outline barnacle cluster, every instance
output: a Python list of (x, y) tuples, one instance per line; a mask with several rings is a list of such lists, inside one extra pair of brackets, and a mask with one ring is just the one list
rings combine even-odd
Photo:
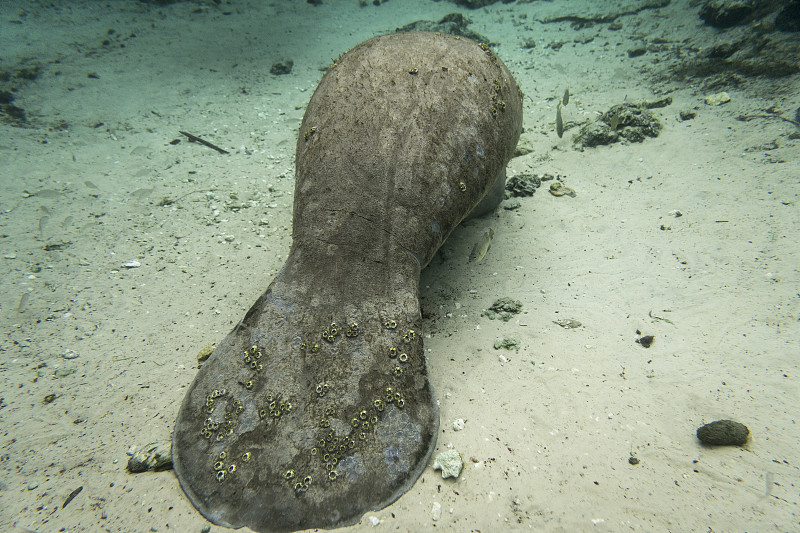
[[(210, 443), (217, 443), (209, 452), (209, 461), (213, 474), (220, 483), (227, 481), (240, 469), (253, 462), (256, 450), (237, 450), (238, 440), (225, 441), (237, 432), (240, 417), (248, 409), (255, 409), (261, 424), (276, 424), (292, 412), (296, 402), (303, 402), (301, 413), (314, 412), (313, 429), (317, 434), (305, 457), (279, 470), (283, 482), (299, 496), (312, 489), (314, 477), (334, 483), (342, 474), (337, 468), (344, 458), (367, 446), (385, 412), (393, 406), (398, 409), (406, 408), (406, 399), (402, 391), (407, 375), (420, 360), (415, 356), (421, 342), (415, 330), (401, 324), (392, 316), (369, 322), (383, 331), (370, 331), (369, 342), (379, 339), (381, 352), (377, 360), (385, 376), (371, 385), (375, 393), (356, 406), (345, 406), (340, 403), (343, 396), (338, 388), (334, 360), (324, 359), (346, 350), (367, 342), (363, 337), (359, 321), (331, 322), (305, 338), (321, 339), (318, 343), (312, 340), (297, 342), (300, 352), (320, 358), (324, 370), (311, 381), (308, 395), (299, 399), (290, 398), (278, 391), (263, 391), (263, 369), (271, 359), (264, 346), (252, 345), (241, 353), (241, 363), (247, 371), (247, 377), (237, 382), (243, 387), (234, 393), (218, 386), (205, 396), (205, 418), (200, 433)], [(223, 412), (214, 417), (216, 408)], [(223, 444), (228, 449), (218, 451)]]

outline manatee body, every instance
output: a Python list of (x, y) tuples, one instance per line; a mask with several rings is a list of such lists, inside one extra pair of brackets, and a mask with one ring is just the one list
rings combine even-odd
[(197, 509), (213, 523), (230, 527), (247, 526), (260, 532), (335, 527), (356, 523), (364, 512), (389, 505), (411, 486), (424, 469), (437, 440), (438, 414), (424, 359), (418, 291), (420, 272), (449, 234), (502, 176), (521, 132), (521, 93), (509, 71), (488, 47), (463, 38), (426, 33), (403, 33), (374, 38), (348, 51), (325, 73), (306, 110), (297, 144), (292, 246), (285, 264), (274, 281), (200, 369), (181, 406), (173, 436), (173, 465), (182, 487)]

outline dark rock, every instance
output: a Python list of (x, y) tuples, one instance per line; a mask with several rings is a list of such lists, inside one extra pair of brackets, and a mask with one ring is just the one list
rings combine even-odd
[(33, 65), (33, 66), (21, 68), (14, 73), (14, 77), (18, 79), (31, 80), (36, 80), (39, 76), (41, 72), (41, 69), (39, 65)]
[(508, 312), (514, 314), (520, 313), (522, 307), (522, 303), (518, 300), (514, 300), (510, 298), (501, 298), (497, 300), (489, 309), (498, 313), (503, 312)]
[(519, 351), (521, 344), (519, 339), (515, 337), (508, 337), (495, 341), (494, 345), (494, 349), (497, 350), (503, 349), (508, 350), (514, 350)]
[(467, 26), (471, 21), (459, 13), (452, 13), (447, 15), (437, 22), (426, 20), (421, 20), (410, 23), (395, 30), (397, 32), (426, 32), (443, 33), (471, 39), (477, 42), (481, 42), (491, 44), (486, 37), (468, 29)]
[(619, 141), (619, 133), (611, 129), (608, 125), (601, 121), (593, 121), (581, 127), (576, 141), (583, 147), (594, 147), (602, 145), (607, 145)]
[(541, 178), (537, 175), (531, 175), (519, 174), (507, 179), (505, 187), (511, 197), (515, 197), (532, 196), (537, 188), (541, 187)]
[(648, 336), (643, 336), (636, 340), (635, 342), (639, 344), (643, 347), (646, 348), (650, 348), (652, 345), (654, 341), (654, 336), (650, 335), (646, 335)]
[(793, 1), (788, 3), (778, 15), (775, 20), (776, 28), (781, 31), (794, 32), (800, 31), (800, 1)]
[[(470, 9), (476, 9), (490, 5), (498, 2), (500, 0), (450, 0), (458, 5), (466, 7)], [(515, 0), (501, 0), (505, 3), (510, 3)]]
[(0, 115), (5, 121), (15, 125), (21, 125), (26, 123), (27, 119), (25, 110), (13, 104), (5, 104), (0, 107)]
[(507, 322), (515, 315), (521, 312), (522, 304), (520, 301), (505, 297), (506, 298), (500, 298), (494, 302), (492, 306), (488, 310), (483, 312), (481, 316), (486, 316), (492, 320), (498, 318), (505, 322)]
[(576, 137), (576, 142), (584, 147), (591, 147), (616, 142), (622, 138), (630, 142), (641, 142), (647, 137), (657, 137), (663, 127), (657, 117), (642, 104), (631, 104), (627, 103), (613, 106), (606, 112), (601, 115), (599, 119), (583, 126)]
[(290, 74), (292, 70), (293, 66), (293, 61), (289, 59), (284, 59), (273, 64), (269, 72), (274, 75), (283, 75)]
[(733, 445), (740, 446), (745, 444), (748, 439), (749, 433), (749, 429), (743, 424), (728, 419), (715, 421), (698, 428), (696, 433), (699, 440), (705, 444), (712, 445)]
[(627, 55), (628, 53), (628, 57), (632, 58), (637, 57), (644, 55), (647, 51), (648, 50), (644, 47), (637, 47), (639, 48), (635, 48), (628, 50)]
[(706, 57), (712, 59), (725, 59), (731, 56), (741, 48), (741, 43), (721, 43), (716, 45), (715, 45), (706, 51)]
[(730, 27), (744, 23), (753, 12), (757, 3), (753, 0), (710, 0), (704, 4), (699, 13), (700, 18), (704, 20), (708, 25), (719, 28), (725, 28)]

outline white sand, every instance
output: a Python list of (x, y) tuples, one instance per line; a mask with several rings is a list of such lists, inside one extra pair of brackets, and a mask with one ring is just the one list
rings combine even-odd
[[(500, 531), (800, 531), (800, 479), (798, 275), (798, 141), (789, 139), (796, 126), (778, 119), (735, 120), (741, 114), (762, 114), (771, 106), (793, 119), (800, 92), (799, 76), (706, 89), (667, 79), (673, 52), (749, 36), (747, 28), (723, 32), (703, 26), (690, 2), (675, 0), (670, 7), (621, 18), (622, 30), (612, 31), (604, 24), (575, 31), (568, 23), (540, 24), (536, 19), (570, 12), (560, 3), (503, 4), (467, 13), (474, 29), (490, 38), (526, 93), (523, 140), (534, 152), (511, 161), (509, 173), (557, 173), (578, 196), (555, 198), (542, 189), (512, 210), (459, 227), (422, 276), (425, 346), (443, 422), (437, 452), (454, 445), (467, 463), (459, 479), (444, 480), (429, 467), (410, 491), (386, 509), (369, 513), (351, 531), (371, 529), (370, 515), (382, 521), (374, 531)], [(106, 3), (88, 1), (0, 4), (1, 70), (14, 71), (25, 57), (42, 68), (39, 80), (20, 84), (15, 103), (27, 111), (32, 128), (0, 125), (2, 270), (2, 406), (0, 410), (0, 530), (13, 531), (195, 531), (207, 523), (184, 496), (172, 471), (131, 475), (125, 469), (129, 447), (169, 437), (181, 398), (196, 372), (196, 352), (226, 335), (273, 278), (290, 248), (294, 144), (305, 105), (329, 61), (362, 40), (417, 19), (433, 20), (460, 9), (447, 2), (399, 0), (360, 9), (356, 0), (328, 0), (317, 8), (303, 2), (180, 3), (156, 9), (132, 0)], [(571, 140), (579, 124), (618, 103), (655, 99), (669, 93), (674, 104), (654, 111), (665, 125), (661, 136), (642, 142), (574, 151)], [(696, 427), (724, 417), (749, 425), (752, 440), (744, 447), (706, 448), (695, 439)], [(496, 297), (521, 299), (524, 312), (506, 324), (480, 316)], [(572, 94), (564, 139), (554, 135), (555, 103), (567, 86)], [(492, 247), (483, 262), (466, 264), (472, 246), (488, 225), (496, 230)], [(179, 128), (230, 149), (228, 157), (179, 139)], [(658, 37), (668, 41), (667, 50), (629, 59), (626, 51)], [(702, 103), (706, 93), (727, 89), (733, 101), (717, 108)], [(268, 68), (283, 56), (295, 60), (292, 75), (271, 76)], [(494, 351), (494, 341), (511, 335), (521, 340), (519, 352)], [(656, 339), (649, 350), (636, 344), (637, 330)], [(562, 329), (552, 321), (570, 318), (584, 324), (578, 329)], [(697, 119), (680, 122), (678, 112), (693, 109)], [(81, 485), (84, 490), (63, 510), (64, 499)], [(441, 504), (441, 518), (432, 522), (433, 503)], [(457, 418), (466, 419), (464, 431), (451, 430)], [(22, 191), (60, 191), (25, 198)], [(529, 37), (537, 42), (532, 51), (520, 48)], [(142, 266), (125, 270), (121, 263), (136, 260)], [(774, 32), (772, 40), (798, 38)], [(63, 242), (60, 252), (42, 249)], [(565, 40), (559, 51), (546, 45)]]

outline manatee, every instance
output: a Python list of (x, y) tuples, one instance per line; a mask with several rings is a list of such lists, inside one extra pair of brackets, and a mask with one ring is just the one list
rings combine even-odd
[(414, 483), (426, 466), (435, 445), (439, 421), (424, 355), (418, 289), (420, 272), (454, 228), (462, 221), (504, 174), (521, 132), (521, 93), (509, 70), (486, 45), (446, 34), (399, 33), (370, 39), (341, 56), (324, 74), (306, 109), (297, 140), (292, 244), (286, 262), (268, 288), (200, 368), (181, 405), (173, 433), (173, 464), (181, 486), (195, 507), (212, 523), (235, 528), (246, 526), (259, 532), (338, 527), (356, 523), (364, 513), (391, 504)]

